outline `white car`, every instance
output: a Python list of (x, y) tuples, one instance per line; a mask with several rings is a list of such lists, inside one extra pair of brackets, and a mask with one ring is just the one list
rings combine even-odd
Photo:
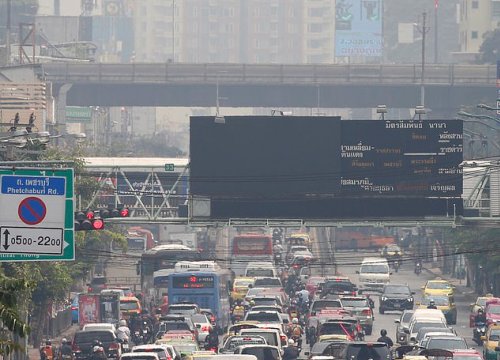
[(206, 315), (202, 314), (193, 314), (191, 317), (193, 323), (198, 330), (198, 332), (197, 341), (200, 343), (204, 343), (206, 338), (209, 334), (210, 330), (212, 329), (212, 325)]
[(160, 345), (151, 344), (148, 344), (144, 345), (133, 346), (132, 350), (133, 353), (140, 352), (152, 352), (157, 354), (159, 359), (160, 360), (166, 360), (171, 357), (169, 353), (166, 348)]
[(158, 356), (155, 352), (132, 352), (121, 355), (120, 360), (160, 360)]

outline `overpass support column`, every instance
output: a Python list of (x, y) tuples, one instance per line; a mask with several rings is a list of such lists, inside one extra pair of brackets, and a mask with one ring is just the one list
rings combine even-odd
[(55, 104), (56, 124), (62, 128), (58, 129), (58, 133), (65, 134), (66, 132), (66, 107), (67, 93), (71, 88), (73, 84), (63, 84), (60, 88), (56, 98)]

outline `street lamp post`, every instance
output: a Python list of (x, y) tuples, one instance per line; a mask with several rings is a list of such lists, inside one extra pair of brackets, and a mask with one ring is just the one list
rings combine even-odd
[(417, 29), (422, 35), (421, 61), (421, 68), (420, 91), (420, 104), (421, 106), (425, 106), (425, 85), (424, 87), (425, 79), (425, 48), (426, 36), (427, 32), (431, 29), (426, 26), (426, 19), (427, 13), (423, 11), (422, 18), (422, 28), (417, 27)]
[(172, 0), (172, 62), (175, 62), (175, 0)]

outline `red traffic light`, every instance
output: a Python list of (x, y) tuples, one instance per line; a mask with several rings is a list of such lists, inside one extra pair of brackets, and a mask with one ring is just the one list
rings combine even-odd
[(103, 220), (98, 218), (99, 219), (94, 219), (94, 221), (92, 223), (92, 228), (95, 230), (100, 230), (104, 228), (104, 222)]
[(129, 217), (130, 215), (130, 210), (128, 208), (124, 208), (120, 210), (120, 217)]
[(95, 218), (95, 214), (94, 212), (89, 210), (89, 211), (86, 212), (86, 218), (90, 220), (94, 219)]

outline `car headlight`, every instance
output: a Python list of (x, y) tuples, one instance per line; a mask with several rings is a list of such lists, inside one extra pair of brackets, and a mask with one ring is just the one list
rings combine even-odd
[(386, 301), (389, 299), (387, 297), (383, 296), (381, 297), (381, 301)]
[(407, 301), (411, 302), (415, 299), (412, 298), (407, 298)]

